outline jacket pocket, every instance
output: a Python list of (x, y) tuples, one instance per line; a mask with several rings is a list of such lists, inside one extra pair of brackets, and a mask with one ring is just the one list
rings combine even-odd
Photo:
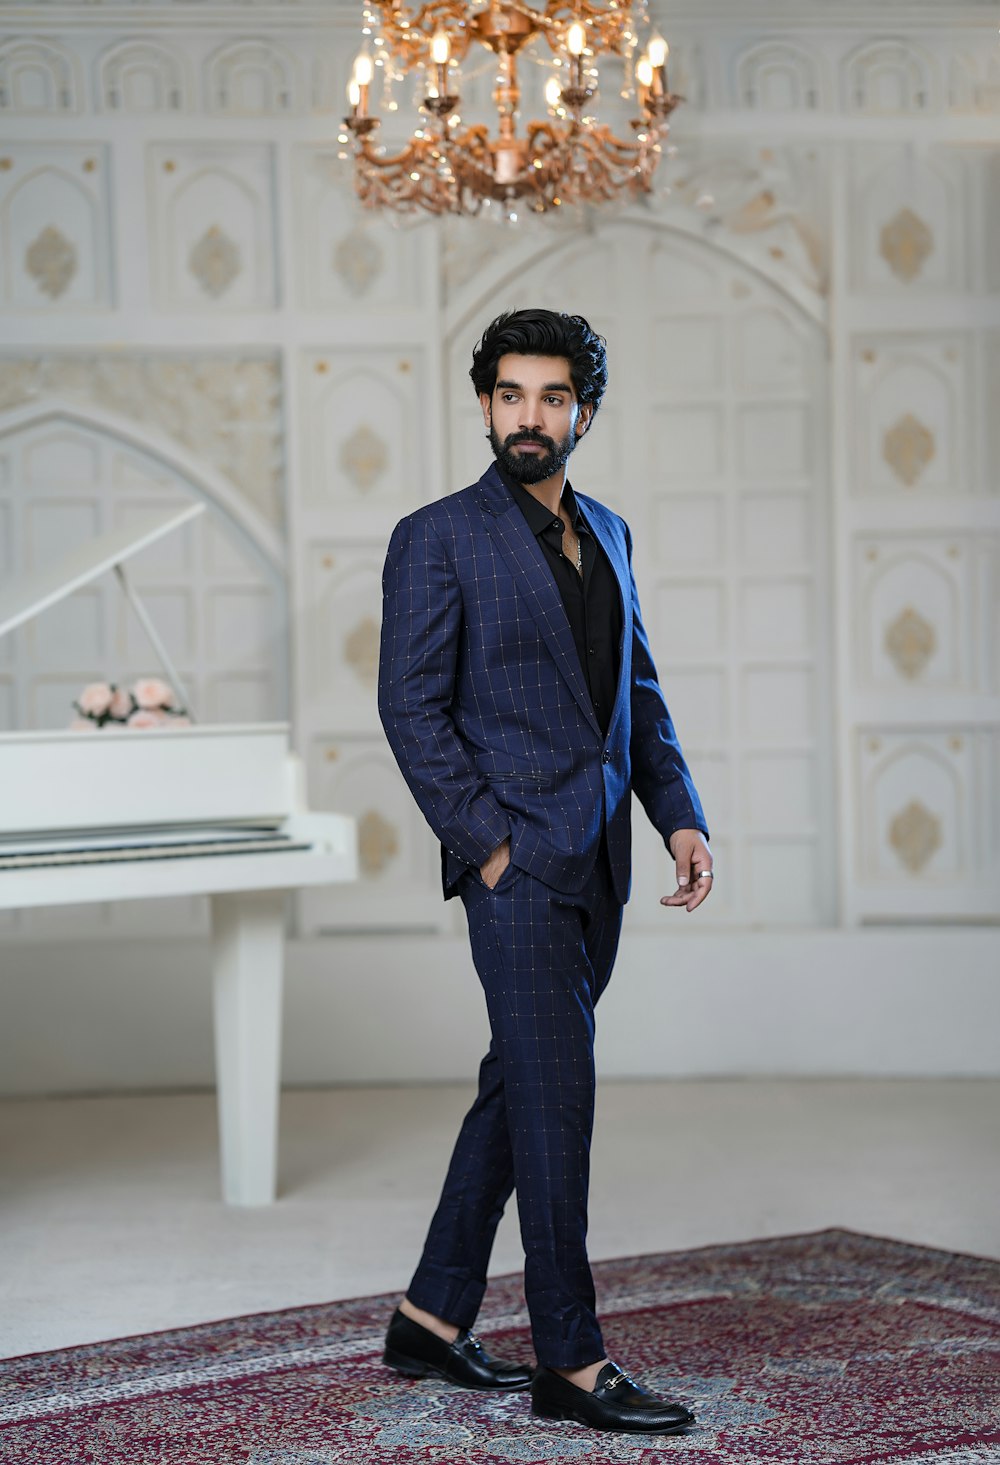
[(484, 770), (483, 775), (491, 785), (498, 784), (524, 783), (530, 785), (544, 787), (551, 786), (554, 782), (554, 775), (537, 771), (510, 771)]

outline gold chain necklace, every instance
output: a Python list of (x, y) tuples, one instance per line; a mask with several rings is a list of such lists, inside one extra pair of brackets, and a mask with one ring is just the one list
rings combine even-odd
[(582, 576), (582, 545), (580, 535), (570, 526), (567, 523), (563, 528), (564, 538), (566, 529), (569, 529), (574, 536), (576, 541), (576, 552), (575, 567), (578, 573)]

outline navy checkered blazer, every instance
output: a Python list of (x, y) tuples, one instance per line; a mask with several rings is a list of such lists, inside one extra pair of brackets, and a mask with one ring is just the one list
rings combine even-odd
[(513, 864), (567, 895), (581, 889), (594, 865), (605, 819), (616, 894), (627, 901), (631, 873), (630, 801), (633, 788), (665, 843), (679, 827), (707, 830), (700, 802), (678, 743), (643, 628), (632, 570), (630, 532), (623, 520), (595, 500), (576, 494), (590, 528), (607, 553), (622, 595), (623, 627), (617, 696), (606, 739), (601, 733), (557, 584), (529, 525), (493, 465), (478, 483), (413, 512), (396, 525), (385, 562), (378, 707), (388, 741), (419, 807), (442, 843), (445, 896), (470, 866), (478, 867), (508, 834)]

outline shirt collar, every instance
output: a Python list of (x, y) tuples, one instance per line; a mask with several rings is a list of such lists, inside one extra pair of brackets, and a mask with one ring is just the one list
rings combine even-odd
[[(533, 533), (537, 536), (553, 524), (553, 517), (547, 508), (522, 485), (508, 475), (497, 465), (499, 475), (521, 509)], [(570, 483), (566, 481), (562, 492), (561, 501), (567, 512), (571, 523), (575, 530), (579, 526), (586, 529), (586, 524), (582, 516)]]

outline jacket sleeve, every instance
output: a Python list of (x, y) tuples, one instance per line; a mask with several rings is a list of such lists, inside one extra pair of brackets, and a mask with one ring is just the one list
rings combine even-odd
[(493, 796), (484, 777), (477, 772), (456, 729), (451, 712), (462, 618), (461, 592), (455, 570), (440, 539), (424, 514), (403, 519), (392, 534), (383, 574), (383, 604), (378, 695), (379, 712), (392, 752), (424, 817), (447, 850), (471, 865), (481, 865), (510, 832), (509, 821)]
[(698, 828), (708, 839), (708, 829), (700, 800), (681, 750), (665, 698), (659, 683), (642, 618), (632, 564), (632, 539), (626, 526), (632, 607), (631, 722), (630, 756), (633, 788), (651, 822), (669, 848), (669, 838), (676, 830)]

